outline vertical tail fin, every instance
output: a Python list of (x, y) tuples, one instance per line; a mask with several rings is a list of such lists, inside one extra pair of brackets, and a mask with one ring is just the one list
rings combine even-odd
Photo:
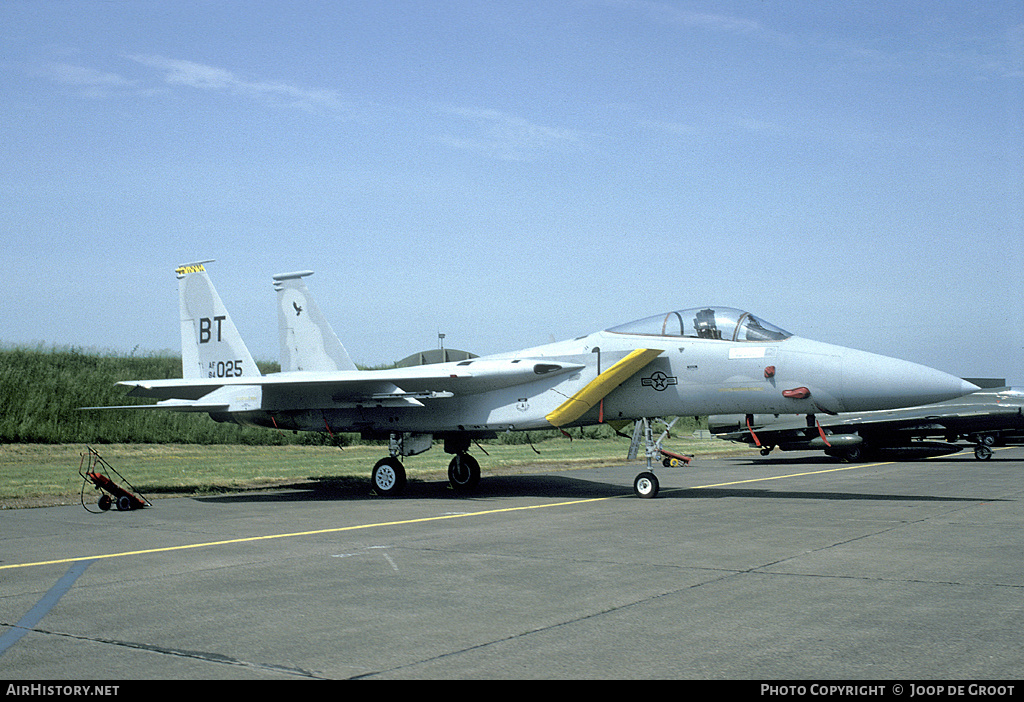
[(315, 302), (302, 279), (312, 274), (312, 270), (273, 275), (274, 286), (278, 293), (278, 313), (282, 371), (315, 371), (356, 370), (355, 364)]
[(182, 368), (183, 378), (229, 378), (261, 375), (254, 361), (208, 276), (204, 264), (212, 261), (203, 261), (179, 266), (175, 272), (179, 280), (179, 293), (182, 351)]

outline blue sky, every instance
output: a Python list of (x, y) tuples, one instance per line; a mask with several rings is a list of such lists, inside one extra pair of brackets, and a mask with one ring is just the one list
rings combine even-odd
[(960, 375), (1002, 377), (1024, 384), (1024, 6), (1019, 2), (687, 2), (632, 0), (258, 2), (4, 0), (0, 5), (0, 229), (10, 292), (0, 300), (3, 344), (72, 345), (125, 352), (179, 349), (175, 265), (202, 259), (256, 358), (278, 359), (273, 273), (313, 268), (309, 286), (357, 363), (382, 364), (444, 343), (483, 355), (568, 338), (666, 310), (709, 304), (741, 307), (799, 335), (912, 360)]

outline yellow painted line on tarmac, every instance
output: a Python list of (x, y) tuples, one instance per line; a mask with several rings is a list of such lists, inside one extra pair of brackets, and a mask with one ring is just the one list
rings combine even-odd
[[(480, 511), (356, 525), (297, 532), (240, 538), (97, 555), (74, 557), (27, 563), (0, 565), (0, 571), (14, 569), (95, 560), (180, 551), (226, 545), (362, 530), (392, 526), (398, 526), (540, 509), (571, 506), (617, 499), (622, 496), (610, 496), (544, 504), (502, 508)], [(681, 489), (696, 490), (778, 480), (837, 472), (892, 464), (895, 461), (866, 464), (859, 464), (827, 469), (695, 486)]]
[[(778, 476), (757, 478), (691, 487), (686, 489), (701, 489), (730, 486), (748, 483), (760, 482), (790, 478), (838, 472), (862, 468), (876, 467), (895, 464), (900, 461), (884, 461), (880, 462), (848, 465), (834, 468), (782, 475)], [(927, 460), (938, 460), (947, 457), (946, 455), (927, 457)], [(999, 448), (994, 448), (993, 451), (1001, 450), (1005, 450), (1010, 447), (1003, 447)]]
[(0, 571), (12, 569), (132, 556), (188, 550), (218, 546), (342, 532), (456, 519), (555, 507), (562, 507), (608, 500), (612, 497), (602, 497), (545, 504), (503, 508), (473, 512), (450, 514), (429, 517), (329, 528), (298, 532), (249, 537), (121, 552), (116, 553), (66, 558), (27, 563), (0, 565)]
[(782, 475), (756, 478), (727, 482), (697, 486), (693, 486), (686, 489), (702, 489), (731, 486), (749, 483), (762, 482), (830, 473), (838, 472), (862, 468), (874, 467), (894, 464), (894, 461), (851, 465), (834, 468)]

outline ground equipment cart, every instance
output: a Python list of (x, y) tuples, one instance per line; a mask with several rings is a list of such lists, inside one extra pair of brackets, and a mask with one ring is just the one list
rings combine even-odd
[[(79, 471), (79, 475), (83, 478), (82, 495), (82, 503), (87, 511), (94, 512), (86, 506), (84, 496), (86, 484), (91, 484), (102, 493), (98, 501), (98, 505), (101, 511), (108, 511), (113, 505), (120, 511), (128, 511), (153, 505), (115, 469), (92, 448), (87, 446), (87, 453), (82, 454)], [(112, 472), (128, 489), (123, 488), (109, 476)]]

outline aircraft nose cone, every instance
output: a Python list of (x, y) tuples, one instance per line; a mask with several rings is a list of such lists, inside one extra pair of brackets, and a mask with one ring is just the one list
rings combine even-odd
[(848, 411), (865, 411), (875, 409), (891, 409), (929, 404), (952, 399), (978, 391), (979, 387), (956, 376), (922, 365), (898, 359), (862, 352), (843, 354), (843, 403)]

